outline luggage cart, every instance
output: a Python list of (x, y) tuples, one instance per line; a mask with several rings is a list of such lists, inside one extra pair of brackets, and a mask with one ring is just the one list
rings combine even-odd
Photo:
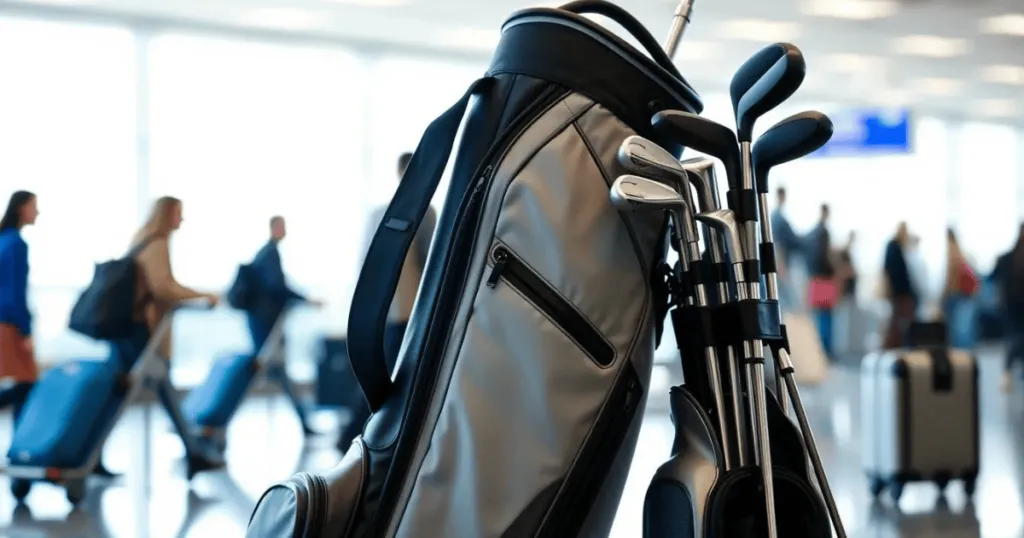
[[(248, 384), (240, 394), (237, 401), (225, 402), (232, 417), (244, 396), (256, 385), (276, 385), (289, 401), (298, 416), (304, 432), (308, 435), (314, 433), (308, 422), (307, 414), (287, 373), (284, 339), (287, 311), (283, 311), (276, 319), (266, 339), (257, 354), (252, 358), (251, 367), (252, 377), (248, 379)], [(210, 397), (227, 399), (231, 397), (215, 392), (194, 392), (183, 403), (183, 409), (190, 420), (194, 434), (209, 442), (223, 453), (227, 444), (226, 433), (229, 420), (203, 420), (204, 411), (210, 403), (201, 399)], [(245, 358), (241, 356), (234, 358)]]
[[(8, 475), (11, 481), (11, 494), (20, 502), (29, 494), (34, 483), (45, 482), (64, 487), (68, 501), (75, 507), (86, 497), (86, 479), (93, 474), (100, 461), (106, 440), (125, 411), (133, 402), (137, 402), (146, 390), (151, 390), (155, 393), (185, 444), (187, 454), (207, 455), (190, 433), (182, 416), (175, 391), (170, 382), (169, 371), (169, 362), (159, 355), (160, 343), (173, 323), (173, 316), (176, 311), (184, 309), (198, 309), (207, 310), (213, 308), (207, 303), (184, 303), (166, 314), (151, 335), (141, 354), (128, 372), (119, 374), (116, 383), (116, 400), (106, 404), (117, 406), (111, 413), (100, 413), (94, 434), (89, 437), (88, 455), (80, 465), (70, 468), (21, 465), (9, 459), (0, 471)], [(198, 471), (190, 457), (185, 474), (190, 481)], [(74, 369), (86, 362), (96, 362), (79, 360), (66, 363), (60, 367)], [(117, 360), (116, 351), (106, 360)], [(145, 429), (147, 436), (151, 430), (147, 424)], [(144, 446), (149, 447), (148, 438)]]

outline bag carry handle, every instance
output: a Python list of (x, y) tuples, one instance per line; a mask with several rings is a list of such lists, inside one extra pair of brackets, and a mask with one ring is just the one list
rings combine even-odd
[(475, 81), (462, 98), (427, 127), (370, 244), (353, 297), (348, 322), (348, 350), (352, 369), (371, 411), (377, 411), (391, 394), (393, 383), (385, 358), (385, 334), (391, 303), (401, 276), (402, 267), (418, 229), (447, 165), (457, 134), (471, 97), (486, 90), (494, 79), (487, 77)]
[(585, 14), (595, 14), (604, 16), (614, 21), (630, 33), (651, 56), (656, 63), (677, 79), (683, 79), (682, 75), (662, 47), (645, 26), (621, 6), (602, 0), (575, 0), (560, 7), (559, 9), (580, 15)]

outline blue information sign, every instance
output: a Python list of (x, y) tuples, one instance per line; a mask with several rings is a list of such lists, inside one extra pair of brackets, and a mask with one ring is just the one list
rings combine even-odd
[(910, 112), (906, 109), (889, 109), (873, 108), (871, 109), (851, 109), (828, 114), (835, 127), (833, 138), (820, 150), (812, 155), (818, 157), (906, 154), (912, 152)]

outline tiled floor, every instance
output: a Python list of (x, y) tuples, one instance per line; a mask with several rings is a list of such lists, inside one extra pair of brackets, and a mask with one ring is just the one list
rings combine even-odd
[[(45, 485), (35, 487), (26, 506), (17, 507), (8, 492), (7, 479), (0, 477), (0, 536), (7, 538), (111, 537), (128, 538), (228, 537), (242, 535), (252, 506), (267, 485), (296, 471), (322, 469), (336, 462), (331, 436), (318, 437), (303, 445), (297, 422), (282, 401), (256, 400), (246, 406), (231, 431), (227, 471), (198, 476), (190, 486), (183, 480), (180, 463), (181, 448), (160, 412), (151, 413), (150, 458), (145, 458), (144, 411), (127, 414), (107, 446), (109, 467), (130, 472), (107, 488), (97, 484), (80, 510), (71, 512), (61, 490)], [(1022, 509), (1022, 440), (1024, 436), (1024, 397), (1020, 392), (1007, 398), (995, 388), (999, 370), (998, 357), (991, 351), (982, 357), (983, 470), (973, 508), (967, 505), (958, 487), (951, 487), (948, 502), (939, 501), (932, 486), (909, 486), (898, 512), (887, 502), (872, 504), (859, 466), (858, 385), (853, 369), (837, 369), (826, 386), (805, 391), (805, 398), (849, 534), (857, 538), (909, 537), (914, 538), (1010, 538), (1024, 536)], [(639, 538), (644, 489), (653, 471), (667, 455), (672, 435), (664, 412), (652, 409), (642, 434), (634, 466), (613, 533), (613, 538)], [(0, 443), (6, 447), (7, 417), (0, 418)]]

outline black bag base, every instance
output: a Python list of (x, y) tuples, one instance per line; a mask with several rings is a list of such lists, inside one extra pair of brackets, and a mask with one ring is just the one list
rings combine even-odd
[[(711, 499), (707, 529), (707, 536), (737, 538), (764, 538), (768, 536), (767, 529), (765, 500), (760, 467), (749, 466), (729, 472), (719, 484)], [(777, 536), (789, 538), (831, 538), (832, 532), (827, 512), (819, 495), (809, 484), (787, 469), (775, 467), (773, 471)]]

